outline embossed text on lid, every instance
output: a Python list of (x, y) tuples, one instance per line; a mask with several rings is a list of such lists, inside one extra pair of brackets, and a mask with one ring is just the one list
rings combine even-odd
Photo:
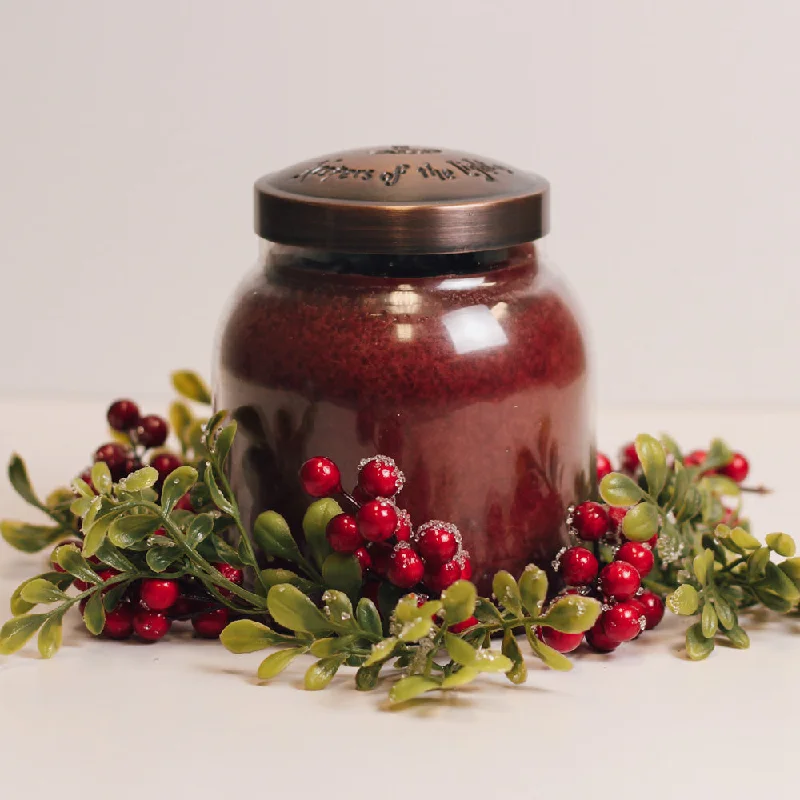
[(255, 228), (260, 237), (281, 243), (344, 252), (403, 253), (438, 253), (476, 251), (503, 247), (541, 237), (547, 232), (547, 204), (549, 185), (545, 179), (489, 158), (453, 150), (395, 145), (345, 151), (305, 161), (261, 178), (255, 184), (256, 203)]

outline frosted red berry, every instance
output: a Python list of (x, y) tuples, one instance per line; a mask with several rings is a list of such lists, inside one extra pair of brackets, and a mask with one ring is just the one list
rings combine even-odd
[(355, 517), (349, 514), (342, 513), (335, 516), (328, 522), (326, 529), (326, 537), (332, 549), (340, 553), (353, 553), (364, 545), (364, 541), (359, 531)]
[(620, 451), (620, 460), (621, 470), (629, 474), (635, 473), (640, 464), (639, 458), (635, 448), (635, 444), (632, 442), (623, 446)]
[(311, 496), (317, 498), (326, 497), (338, 493), (341, 489), (341, 476), (338, 467), (331, 459), (323, 457), (313, 457), (304, 462), (300, 470), (300, 478), (304, 491)]
[(95, 451), (93, 459), (95, 463), (104, 462), (108, 467), (113, 480), (117, 481), (126, 476), (125, 470), (126, 462), (131, 452), (120, 443), (110, 442), (101, 446)]
[(663, 600), (658, 595), (651, 591), (645, 590), (642, 594), (637, 596), (636, 599), (645, 609), (646, 629), (650, 630), (656, 627), (660, 623), (663, 618), (665, 609)]
[(733, 455), (732, 460), (726, 465), (718, 469), (719, 473), (729, 478), (737, 483), (743, 482), (747, 477), (749, 473), (749, 463), (745, 456), (738, 452)]
[(597, 479), (599, 483), (606, 475), (611, 473), (613, 469), (610, 459), (605, 454), (598, 452), (596, 456), (596, 463)]
[(601, 504), (591, 501), (587, 501), (575, 507), (572, 517), (572, 524), (578, 536), (582, 539), (588, 541), (596, 541), (602, 538), (609, 530), (609, 519), (607, 511)]
[(623, 544), (618, 550), (615, 556), (615, 561), (626, 562), (635, 568), (639, 574), (640, 578), (644, 578), (652, 569), (654, 565), (654, 557), (650, 547), (639, 543), (628, 541)]
[(458, 623), (449, 626), (448, 630), (453, 633), (459, 634), (480, 623), (479, 620), (473, 616), (470, 617)]
[(388, 500), (373, 500), (366, 503), (358, 510), (357, 515), (358, 528), (364, 539), (374, 542), (385, 541), (391, 537), (397, 525), (398, 519), (396, 507)]
[(136, 442), (147, 448), (161, 447), (165, 442), (168, 435), (168, 426), (165, 420), (161, 417), (157, 415), (148, 415), (141, 418), (135, 429), (134, 437)]
[(566, 584), (573, 586), (585, 585), (590, 583), (597, 577), (599, 566), (596, 557), (587, 549), (583, 547), (573, 547), (566, 550), (559, 559), (559, 568), (563, 579)]
[(574, 651), (581, 643), (584, 637), (583, 633), (576, 633), (574, 634), (561, 632), (547, 626), (542, 626), (539, 630), (539, 636), (542, 641), (550, 647), (561, 653), (568, 653)]
[(109, 638), (117, 640), (121, 640), (129, 638), (133, 632), (133, 619), (134, 613), (129, 603), (125, 602), (119, 604), (116, 608), (106, 613), (103, 635)]
[(592, 628), (585, 633), (585, 638), (588, 645), (597, 652), (602, 653), (609, 653), (616, 649), (620, 643), (611, 639), (605, 631), (602, 622), (602, 618), (599, 618)]
[(619, 601), (623, 601), (633, 597), (640, 587), (641, 582), (639, 574), (635, 568), (626, 562), (616, 561), (604, 567), (600, 573), (600, 587), (603, 593), (607, 598)]
[(599, 619), (605, 633), (610, 640), (620, 643), (632, 640), (640, 634), (642, 629), (640, 622), (640, 612), (632, 603), (620, 602), (603, 612)]
[(160, 640), (168, 633), (171, 626), (171, 622), (162, 612), (139, 610), (133, 615), (133, 630), (139, 638), (145, 641), (152, 642)]
[(698, 466), (704, 462), (707, 456), (707, 452), (703, 450), (694, 450), (685, 457), (683, 463), (687, 467), (694, 467)]
[(173, 453), (163, 452), (157, 454), (150, 458), (149, 465), (155, 469), (158, 473), (158, 480), (161, 485), (171, 472), (183, 465), (182, 459)]
[(358, 562), (363, 575), (365, 573), (372, 567), (372, 559), (368, 550), (363, 546), (356, 549), (353, 553)]
[(211, 639), (218, 638), (228, 623), (229, 619), (229, 613), (227, 608), (216, 608), (199, 614), (192, 619), (192, 625), (196, 633), (201, 637)]
[(411, 540), (412, 536), (412, 527), (411, 518), (408, 512), (404, 509), (397, 509), (397, 515), (398, 521), (394, 533), (395, 538), (399, 542), (406, 542)]
[(424, 565), (419, 555), (410, 546), (397, 546), (391, 556), (387, 576), (390, 582), (401, 588), (411, 588), (422, 580), (424, 572)]
[(462, 568), (458, 561), (454, 559), (437, 567), (427, 569), (425, 573), (424, 580), (427, 587), (433, 592), (440, 593), (461, 578)]
[(457, 558), (460, 568), (460, 580), (471, 580), (473, 572), (471, 561), (466, 552), (462, 552), (461, 556)]
[(141, 581), (140, 590), (140, 598), (149, 609), (155, 611), (164, 611), (172, 607), (178, 599), (180, 591), (177, 581), (169, 579), (145, 579)]
[(397, 494), (402, 488), (405, 481), (403, 474), (392, 459), (385, 456), (377, 456), (362, 461), (359, 468), (358, 481), (358, 486), (366, 496), (374, 498), (380, 497), (389, 498)]
[(140, 417), (140, 413), (138, 405), (134, 401), (127, 399), (119, 399), (111, 404), (107, 411), (107, 420), (110, 427), (114, 430), (120, 432), (125, 432), (133, 428), (138, 424)]
[(419, 527), (416, 539), (417, 548), (426, 563), (426, 567), (430, 569), (437, 567), (453, 559), (458, 552), (460, 536), (455, 526), (440, 521), (431, 521)]

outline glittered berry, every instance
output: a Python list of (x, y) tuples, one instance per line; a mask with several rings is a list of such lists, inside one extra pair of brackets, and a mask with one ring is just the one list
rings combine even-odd
[(461, 570), (460, 575), (460, 580), (471, 580), (473, 572), (471, 561), (468, 555), (464, 550), (462, 553), (457, 559)]
[(410, 514), (404, 509), (397, 509), (397, 515), (398, 519), (394, 534), (395, 537), (398, 542), (407, 542), (411, 540), (412, 536), (412, 526)]
[(635, 448), (635, 444), (631, 442), (623, 446), (620, 451), (620, 458), (621, 470), (629, 474), (635, 473), (640, 464), (639, 458)]
[(439, 566), (425, 571), (424, 581), (427, 587), (433, 592), (440, 593), (461, 578), (462, 568), (457, 559), (455, 559)]
[(596, 463), (597, 479), (599, 483), (606, 475), (611, 473), (613, 469), (610, 459), (605, 454), (598, 452), (596, 456)]
[(169, 579), (155, 579), (143, 579), (140, 588), (140, 598), (149, 609), (155, 611), (163, 611), (172, 607), (178, 599), (180, 592), (177, 581)]
[(451, 560), (458, 552), (460, 536), (455, 526), (437, 521), (430, 521), (419, 527), (417, 534), (417, 548), (426, 563), (426, 567), (430, 569), (437, 567)]
[(749, 463), (745, 456), (738, 452), (733, 455), (732, 460), (726, 465), (719, 469), (719, 473), (729, 478), (737, 483), (742, 483), (747, 477), (749, 473)]
[(561, 574), (566, 584), (573, 586), (585, 585), (591, 583), (597, 575), (599, 567), (596, 557), (587, 549), (583, 547), (573, 547), (566, 550), (559, 559), (559, 566)]
[(636, 599), (645, 609), (646, 629), (650, 630), (656, 627), (661, 621), (664, 615), (664, 603), (660, 596), (649, 590), (645, 590), (642, 594), (637, 596)]
[(627, 541), (618, 550), (615, 556), (615, 561), (626, 562), (635, 568), (639, 574), (640, 578), (644, 578), (652, 569), (654, 565), (654, 557), (650, 547), (636, 542)]
[(364, 541), (359, 531), (356, 518), (349, 514), (342, 513), (333, 517), (328, 523), (326, 529), (326, 537), (332, 549), (337, 552), (346, 554), (353, 553), (364, 545)]
[(139, 610), (133, 615), (133, 629), (137, 636), (144, 641), (153, 642), (162, 639), (168, 632), (171, 626), (171, 622), (162, 612)]
[(410, 547), (401, 545), (395, 548), (391, 556), (387, 576), (390, 582), (401, 588), (410, 588), (420, 582), (424, 573), (424, 565), (419, 555)]
[(362, 506), (357, 513), (358, 528), (363, 538), (373, 542), (384, 541), (391, 537), (397, 525), (398, 519), (396, 507), (388, 500), (372, 500)]
[(601, 614), (599, 620), (609, 640), (619, 643), (630, 641), (638, 636), (642, 632), (640, 612), (632, 603), (621, 602), (616, 604)]
[(300, 470), (300, 478), (304, 491), (311, 496), (317, 498), (325, 497), (337, 493), (341, 490), (341, 477), (339, 469), (333, 461), (324, 457), (313, 457), (304, 462)]
[(96, 450), (93, 459), (95, 463), (104, 462), (108, 467), (113, 480), (117, 481), (126, 475), (125, 470), (126, 462), (130, 454), (129, 450), (120, 443), (112, 442), (103, 445)]
[(471, 616), (466, 619), (458, 623), (449, 626), (448, 630), (455, 634), (459, 634), (480, 623), (479, 621), (475, 616)]
[(623, 561), (616, 561), (603, 568), (600, 574), (600, 587), (603, 593), (607, 598), (622, 601), (633, 597), (640, 587), (641, 582), (639, 574), (633, 566)]
[(598, 503), (591, 501), (587, 501), (577, 506), (574, 510), (572, 523), (578, 536), (582, 539), (588, 541), (596, 541), (602, 538), (609, 530), (609, 519), (606, 509)]
[(201, 637), (211, 639), (218, 638), (228, 623), (229, 619), (229, 613), (227, 608), (216, 608), (199, 614), (192, 619), (192, 625), (196, 633)]
[(139, 408), (136, 403), (131, 400), (125, 399), (121, 399), (112, 403), (107, 410), (107, 418), (109, 426), (114, 430), (120, 432), (125, 432), (133, 428), (138, 424), (140, 417), (140, 413)]
[(608, 507), (607, 512), (609, 520), (611, 532), (620, 532), (621, 530), (622, 523), (629, 509), (622, 507)]
[(605, 631), (601, 619), (598, 619), (592, 628), (585, 633), (585, 638), (588, 645), (597, 652), (602, 653), (609, 653), (616, 649), (620, 643), (611, 639)]
[(568, 653), (574, 651), (581, 643), (584, 637), (583, 633), (564, 633), (547, 626), (542, 626), (539, 630), (539, 637), (545, 644), (561, 653)]
[(136, 442), (147, 448), (161, 447), (165, 442), (168, 434), (168, 427), (166, 421), (161, 417), (157, 415), (148, 415), (141, 418), (135, 429), (134, 437)]
[(171, 472), (183, 465), (182, 459), (178, 456), (172, 453), (162, 452), (151, 457), (148, 464), (158, 472), (158, 481), (161, 485)]
[(363, 546), (356, 549), (353, 553), (358, 562), (362, 572), (362, 575), (368, 571), (372, 566), (372, 559), (368, 550)]
[(133, 632), (133, 609), (129, 603), (125, 602), (119, 604), (116, 608), (106, 613), (105, 624), (102, 632), (104, 636), (117, 640), (121, 640), (129, 638)]
[(374, 498), (380, 497), (385, 498), (393, 497), (402, 489), (405, 479), (403, 474), (391, 458), (381, 455), (360, 462), (358, 478), (358, 486), (366, 496)]
[(393, 546), (383, 543), (372, 543), (368, 546), (368, 550), (372, 563), (371, 569), (379, 576), (385, 577), (388, 571), (391, 561), (393, 550)]
[(694, 467), (698, 466), (704, 462), (707, 456), (707, 452), (703, 450), (694, 450), (685, 457), (683, 463), (685, 467)]

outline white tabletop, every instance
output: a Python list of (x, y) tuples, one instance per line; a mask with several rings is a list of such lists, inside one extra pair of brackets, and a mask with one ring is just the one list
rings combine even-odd
[[(272, 683), (259, 686), (253, 676), (263, 654), (233, 656), (215, 642), (196, 641), (185, 631), (155, 645), (94, 641), (74, 620), (65, 626), (64, 647), (52, 661), (40, 660), (34, 642), (18, 655), (0, 658), (0, 798), (80, 800), (101, 795), (117, 799), (247, 797), (497, 797), (544, 798), (680, 798), (704, 796), (742, 798), (752, 793), (764, 797), (793, 785), (800, 706), (800, 621), (765, 617), (747, 623), (753, 645), (744, 653), (720, 646), (706, 662), (692, 664), (679, 655), (684, 621), (668, 617), (659, 629), (607, 657), (581, 653), (569, 674), (546, 671), (531, 657), (528, 685), (516, 688), (503, 679), (482, 678), (475, 687), (401, 711), (386, 711), (386, 689), (357, 693), (347, 669), (322, 693), (298, 689), (306, 664), (302, 660)], [(691, 448), (719, 434), (751, 457), (754, 481), (771, 485), (777, 493), (748, 501), (756, 534), (782, 530), (800, 535), (795, 503), (800, 445), (800, 412), (645, 411), (599, 414), (600, 446), (611, 450), (637, 433), (666, 431)], [(17, 449), (26, 459), (35, 485), (42, 494), (77, 471), (104, 436), (103, 404), (0, 402), (0, 458)], [(22, 555), (0, 542), (0, 618), (8, 617), (6, 599), (16, 585), (43, 565), (43, 557)], [(4, 482), (0, 490), (0, 517), (32, 520), (34, 515)]]

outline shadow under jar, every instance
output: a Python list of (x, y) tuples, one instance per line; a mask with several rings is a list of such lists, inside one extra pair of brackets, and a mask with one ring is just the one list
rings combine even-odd
[[(300, 165), (257, 182), (257, 232), (281, 244), (264, 242), (256, 269), (240, 286), (220, 331), (214, 405), (229, 410), (240, 426), (230, 462), (230, 476), (247, 525), (263, 510), (276, 509), (297, 529), (310, 500), (301, 489), (297, 470), (308, 457), (325, 454), (340, 466), (346, 487), (354, 485), (359, 460), (380, 453), (394, 458), (407, 477), (397, 501), (418, 525), (432, 518), (452, 522), (460, 529), (473, 566), (473, 579), (484, 593), (499, 568), (517, 574), (532, 560), (546, 567), (567, 538), (564, 519), (568, 506), (589, 496), (593, 447), (585, 342), (564, 288), (544, 266), (532, 240), (546, 228), (546, 181), (454, 150), (439, 155), (434, 166), (430, 148), (387, 148), (355, 151), (309, 162), (380, 175), (378, 182), (333, 172), (300, 177), (314, 166)], [(441, 180), (434, 188), (476, 196), (470, 225), (454, 231), (430, 180)], [(500, 216), (481, 228), (481, 213), (503, 198), (520, 196), (519, 182), (539, 199), (511, 205), (517, 218), (505, 226)], [(426, 178), (411, 164), (424, 159), (425, 170), (470, 162), (469, 173), (443, 179)], [(426, 223), (416, 227), (385, 197), (431, 211)], [(358, 204), (368, 209), (381, 205), (386, 218), (384, 236), (372, 217), (365, 222), (353, 213)], [(386, 184), (399, 157), (405, 166), (402, 194)], [(272, 192), (288, 194), (286, 184), (302, 199), (276, 211)], [(313, 231), (278, 216), (301, 216), (310, 212)], [(332, 221), (308, 211), (302, 204), (326, 204)], [(455, 235), (466, 252), (436, 252), (453, 248)], [(452, 207), (470, 207), (458, 193)], [(357, 201), (347, 192), (361, 190)]]

